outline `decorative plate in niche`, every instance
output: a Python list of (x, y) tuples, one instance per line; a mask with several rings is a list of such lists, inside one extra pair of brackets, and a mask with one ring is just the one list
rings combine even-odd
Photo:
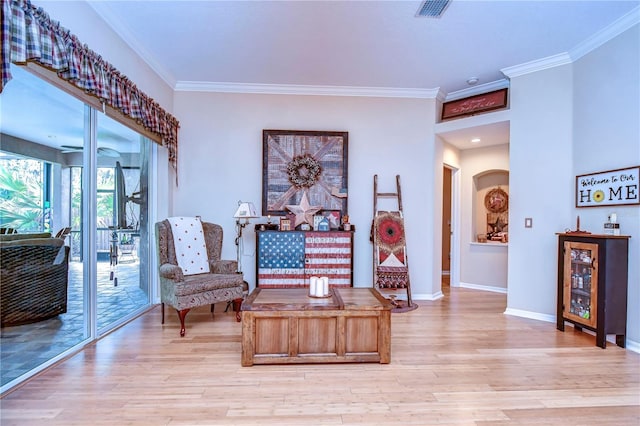
[(484, 199), (484, 203), (487, 210), (492, 213), (505, 213), (508, 209), (508, 195), (505, 191), (498, 187), (491, 190), (487, 192)]

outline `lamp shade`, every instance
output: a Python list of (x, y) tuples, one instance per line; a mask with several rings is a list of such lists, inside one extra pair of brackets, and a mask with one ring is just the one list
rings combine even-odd
[(239, 205), (233, 217), (238, 219), (243, 218), (247, 219), (259, 217), (256, 212), (256, 208), (252, 202), (239, 202)]

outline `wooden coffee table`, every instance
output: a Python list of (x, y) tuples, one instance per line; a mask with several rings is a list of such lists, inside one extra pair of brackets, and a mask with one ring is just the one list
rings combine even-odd
[(255, 364), (268, 364), (374, 362), (390, 363), (391, 303), (373, 288), (333, 288), (329, 298), (310, 298), (306, 288), (284, 289), (270, 289), (256, 288), (242, 304), (242, 366), (251, 366)]

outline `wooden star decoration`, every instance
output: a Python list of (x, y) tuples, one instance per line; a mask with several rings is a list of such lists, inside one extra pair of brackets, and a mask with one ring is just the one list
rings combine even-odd
[(494, 223), (490, 223), (490, 224), (493, 228), (495, 233), (502, 232), (506, 228), (507, 224), (505, 221), (504, 223), (500, 217), (498, 217)]
[(286, 205), (285, 207), (289, 210), (295, 215), (293, 227), (294, 228), (298, 225), (304, 223), (313, 224), (313, 216), (323, 208), (320, 206), (310, 206), (306, 192), (304, 191), (299, 205)]

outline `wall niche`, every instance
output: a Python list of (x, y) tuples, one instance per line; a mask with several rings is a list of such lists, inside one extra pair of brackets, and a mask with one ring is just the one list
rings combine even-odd
[(489, 170), (478, 174), (473, 177), (475, 195), (473, 198), (473, 209), (474, 213), (473, 224), (474, 236), (473, 240), (479, 242), (508, 243), (509, 209), (509, 172), (506, 170)]

